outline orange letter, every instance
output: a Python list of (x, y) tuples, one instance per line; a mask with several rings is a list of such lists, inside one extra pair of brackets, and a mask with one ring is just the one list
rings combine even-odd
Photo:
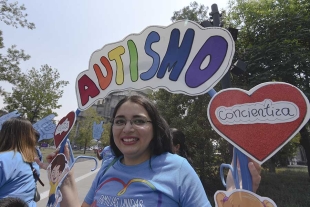
[(106, 77), (105, 78), (98, 64), (94, 64), (93, 67), (94, 70), (96, 74), (99, 84), (99, 85), (102, 90), (105, 90), (110, 84), (112, 80), (113, 72), (111, 65), (108, 60), (105, 56), (102, 56), (100, 59), (100, 61), (106, 69), (107, 73)]

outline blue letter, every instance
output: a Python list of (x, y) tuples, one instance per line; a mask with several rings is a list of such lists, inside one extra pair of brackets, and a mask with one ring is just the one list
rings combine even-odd
[(147, 71), (143, 73), (141, 73), (140, 78), (143, 80), (148, 80), (152, 78), (156, 74), (159, 64), (160, 60), (160, 56), (156, 52), (152, 50), (151, 46), (154, 42), (158, 42), (160, 39), (159, 33), (152, 31), (148, 36), (145, 43), (145, 50), (146, 54), (147, 54), (153, 58), (153, 63), (150, 69)]
[(179, 46), (180, 33), (179, 29), (173, 29), (170, 38), (168, 48), (165, 55), (158, 72), (157, 75), (158, 78), (163, 78), (164, 74), (165, 75), (167, 68), (169, 72), (171, 71), (169, 78), (169, 79), (173, 81), (177, 81), (179, 76), (183, 69), (186, 63), (191, 50), (194, 37), (195, 33), (193, 29), (188, 29), (185, 34), (182, 43), (180, 47)]
[[(211, 78), (217, 71), (221, 66), (226, 56), (228, 48), (228, 43), (223, 37), (219, 36), (213, 36), (206, 40), (204, 44), (194, 58), (187, 71), (185, 75), (185, 79), (186, 85), (191, 88), (195, 88), (201, 85)], [(205, 68), (201, 69), (201, 65), (207, 56), (210, 56), (210, 60), (209, 64)]]

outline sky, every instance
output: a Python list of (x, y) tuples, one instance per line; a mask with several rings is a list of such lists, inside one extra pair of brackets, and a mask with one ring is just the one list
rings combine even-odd
[[(184, 7), (189, 5), (194, 0), (109, 0), (91, 0), (87, 1), (77, 0), (56, 1), (28, 0), (19, 0), (18, 2), (25, 5), (28, 21), (35, 23), (37, 29), (31, 30), (22, 27), (17, 29), (0, 22), (0, 29), (3, 33), (4, 43), (5, 48), (0, 51), (1, 53), (12, 45), (17, 45), (17, 49), (24, 49), (26, 54), (31, 56), (30, 60), (20, 63), (21, 71), (25, 72), (33, 67), (37, 69), (46, 64), (57, 69), (60, 74), (60, 79), (70, 82), (64, 89), (63, 97), (57, 102), (63, 107), (55, 110), (58, 114), (58, 119), (60, 119), (68, 113), (77, 109), (77, 103), (75, 89), (75, 82), (78, 74), (88, 68), (89, 60), (92, 53), (107, 44), (119, 41), (133, 33), (139, 33), (147, 27), (154, 25), (167, 26), (171, 24), (171, 19), (174, 11), (178, 11)], [(228, 0), (219, 0), (215, 1), (196, 1), (209, 7), (211, 12), (211, 4), (217, 3), (219, 10), (227, 8)], [(12, 85), (2, 81), (0, 84), (6, 91), (11, 91)], [(3, 98), (0, 96), (0, 109), (4, 107)], [(16, 2), (11, 0), (8, 2)]]

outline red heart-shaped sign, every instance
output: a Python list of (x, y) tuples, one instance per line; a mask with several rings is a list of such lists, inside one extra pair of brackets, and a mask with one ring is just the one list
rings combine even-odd
[(249, 91), (233, 88), (224, 90), (215, 95), (211, 100), (208, 107), (208, 118), (213, 128), (224, 138), (249, 157), (261, 164), (267, 160), (279, 150), (292, 138), (297, 134), (302, 127), (306, 124), (309, 119), (309, 102), (307, 98), (299, 89), (292, 85), (286, 83), (274, 82), (269, 82), (258, 85)]
[(61, 144), (64, 139), (69, 133), (73, 126), (75, 122), (76, 116), (75, 112), (71, 111), (64, 117), (60, 120), (55, 130), (54, 135), (54, 143), (56, 148)]

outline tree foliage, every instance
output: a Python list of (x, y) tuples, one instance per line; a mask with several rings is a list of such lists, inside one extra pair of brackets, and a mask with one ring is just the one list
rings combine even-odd
[(0, 81), (8, 81), (9, 83), (16, 84), (21, 73), (19, 65), (21, 60), (25, 61), (29, 59), (30, 57), (29, 55), (25, 54), (24, 50), (18, 50), (15, 45), (14, 45), (7, 49), (7, 54), (3, 55), (4, 54), (0, 54)]
[(310, 41), (309, 37), (310, 27), (310, 0), (289, 0), (277, 1), (273, 0), (255, 1), (238, 0), (236, 1), (230, 1), (230, 12), (228, 16), (231, 25), (240, 29), (239, 36), (236, 46), (237, 55), (241, 58), (247, 61), (248, 65), (246, 82), (251, 87), (263, 82), (270, 81), (283, 81), (294, 85), (300, 88), (310, 98), (309, 78), (310, 72)]
[[(84, 150), (84, 154), (87, 147), (89, 147), (91, 142), (93, 139), (93, 124), (94, 122), (98, 123), (104, 119), (100, 116), (99, 116), (95, 109), (91, 107), (92, 108), (86, 109), (88, 110), (83, 111), (81, 115), (77, 121), (76, 127), (74, 128), (73, 129), (70, 135), (71, 142), (79, 146), (83, 146)], [(104, 136), (106, 129), (104, 129), (104, 132), (102, 136)]]
[[(262, 82), (275, 81), (281, 81), (289, 83), (296, 86), (303, 91), (308, 98), (310, 98), (310, 84), (309, 80), (310, 72), (310, 40), (309, 36), (310, 30), (310, 0), (282, 0), (278, 1), (274, 0), (231, 0), (229, 3), (229, 12), (227, 16), (227, 24), (232, 27), (239, 28), (239, 38), (236, 44), (236, 55), (248, 63), (247, 73), (241, 77), (235, 77), (234, 84), (246, 86), (248, 89)], [(310, 149), (309, 132), (306, 125), (302, 130), (300, 142), (305, 149), (307, 155), (307, 159), (310, 160)], [(296, 149), (295, 145), (291, 143), (271, 159), (275, 163), (281, 163), (283, 153), (288, 156), (287, 152), (292, 152), (292, 150), (288, 150), (290, 146)], [(310, 169), (308, 165), (309, 173), (310, 176)]]
[(105, 146), (109, 145), (110, 141), (110, 133), (111, 123), (109, 122), (107, 122), (103, 124), (104, 131), (103, 132), (100, 140), (102, 145)]
[(44, 65), (38, 70), (34, 68), (30, 69), (27, 74), (21, 74), (16, 84), (13, 88), (11, 93), (4, 93), (4, 104), (7, 104), (5, 108), (7, 111), (11, 111), (18, 110), (20, 114), (25, 115), (32, 123), (37, 119), (41, 119), (50, 114), (53, 113), (57, 115), (58, 114), (52, 110), (62, 107), (58, 104), (58, 100), (62, 97), (63, 93), (63, 88), (69, 83), (68, 81), (60, 80), (60, 75), (56, 68), (54, 69), (47, 65)]
[[(8, 81), (9, 83), (16, 84), (17, 78), (20, 74), (20, 66), (19, 68), (20, 61), (27, 61), (30, 57), (29, 55), (25, 54), (24, 50), (18, 50), (15, 45), (8, 47), (6, 53), (1, 50), (0, 57), (0, 81)], [(35, 24), (31, 22), (28, 22), (27, 17), (27, 13), (25, 13), (26, 9), (24, 5), (19, 5), (18, 2), (10, 3), (6, 0), (0, 0), (0, 21), (1, 21), (8, 25), (16, 28), (21, 27), (25, 27), (29, 29), (35, 29)], [(0, 49), (4, 48), (3, 38), (2, 36), (2, 32), (0, 29)], [(0, 93), (3, 90), (0, 86)]]
[(205, 20), (209, 19), (208, 13), (209, 7), (207, 7), (202, 4), (198, 4), (198, 3), (194, 1), (195, 2), (190, 3), (190, 5), (183, 8), (183, 9), (174, 12), (172, 17), (171, 20), (173, 22), (180, 20), (185, 20), (185, 19), (197, 22), (198, 23), (200, 23)]
[(18, 28), (18, 26), (25, 27), (26, 27), (29, 29), (33, 29), (35, 28), (35, 24), (31, 22), (27, 22), (29, 21), (25, 18), (29, 15), (26, 12), (25, 14), (26, 8), (24, 5), (25, 4), (19, 5), (18, 6), (18, 2), (10, 3), (9, 4), (8, 0), (0, 0), (0, 8), (1, 6), (0, 13), (0, 21), (3, 21), (5, 24), (10, 25), (16, 28)]
[(262, 165), (263, 167), (268, 169), (270, 173), (271, 171), (273, 174), (276, 170), (274, 169), (277, 167), (286, 167), (289, 163), (289, 159), (293, 157), (297, 154), (297, 150), (300, 142), (300, 136), (298, 133), (296, 136), (281, 149), (272, 157), (268, 160)]

